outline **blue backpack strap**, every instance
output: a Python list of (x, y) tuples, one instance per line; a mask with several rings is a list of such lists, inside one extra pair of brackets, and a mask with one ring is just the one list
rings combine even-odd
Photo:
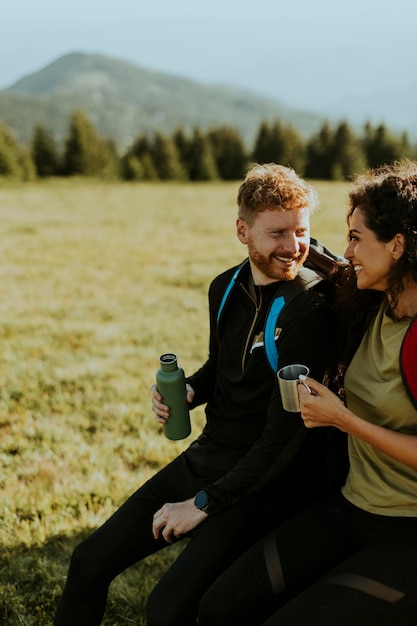
[(284, 307), (294, 298), (299, 294), (307, 290), (322, 279), (317, 272), (304, 267), (300, 271), (298, 275), (294, 280), (280, 286), (285, 288), (285, 295), (276, 295), (272, 303), (267, 316), (264, 332), (264, 346), (268, 362), (274, 374), (278, 371), (279, 355), (277, 343), (275, 336), (276, 328), (278, 319)]
[(267, 317), (264, 334), (264, 347), (268, 361), (274, 373), (278, 371), (278, 351), (275, 339), (275, 331), (278, 318), (286, 302), (284, 296), (280, 295), (274, 299)]
[(234, 285), (235, 285), (237, 277), (241, 269), (248, 261), (246, 258), (237, 268), (234, 273), (223, 295), (219, 308), (217, 315), (217, 322), (219, 322), (220, 317), (226, 302)]

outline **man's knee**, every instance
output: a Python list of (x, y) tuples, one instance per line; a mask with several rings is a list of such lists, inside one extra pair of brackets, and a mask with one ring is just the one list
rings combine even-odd
[(209, 594), (206, 593), (203, 597), (200, 602), (198, 613), (198, 624), (202, 626), (229, 626), (233, 623), (233, 619), (231, 620), (229, 615), (223, 615), (217, 604), (213, 602)]
[(173, 624), (178, 623), (173, 615), (172, 609), (168, 602), (161, 601), (160, 595), (153, 590), (149, 596), (147, 601), (146, 610), (147, 622), (148, 626), (170, 626)]
[(91, 545), (90, 538), (87, 539), (78, 544), (73, 551), (70, 562), (68, 577), (72, 585), (76, 585), (81, 589), (87, 590), (90, 585), (94, 585), (100, 578), (103, 578), (104, 572), (103, 566), (96, 552)]
[(148, 626), (176, 626), (179, 624), (186, 626), (196, 623), (196, 608), (194, 605), (194, 599), (186, 594), (180, 597), (178, 593), (171, 594), (167, 589), (162, 590), (158, 583), (150, 594), (148, 598), (146, 609), (147, 621)]

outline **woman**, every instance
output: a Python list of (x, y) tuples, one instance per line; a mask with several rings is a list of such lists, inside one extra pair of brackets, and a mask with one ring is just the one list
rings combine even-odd
[[(305, 381), (311, 392), (299, 384), (301, 415), (307, 428), (330, 426), (348, 434), (350, 469), (342, 492), (330, 501), (323, 502), (279, 527), (247, 552), (213, 584), (201, 601), (198, 626), (244, 625), (283, 626), (409, 626), (417, 624), (417, 398), (417, 163), (403, 162), (368, 172), (358, 178), (350, 194), (349, 241), (345, 256), (356, 279), (356, 295), (349, 290), (352, 280), (338, 280), (340, 300), (349, 304), (348, 316), (353, 325), (343, 333), (348, 340), (340, 366), (349, 363), (344, 376), (344, 393), (337, 395), (310, 377)], [(363, 299), (370, 296), (377, 305), (364, 310)], [(366, 325), (359, 334), (353, 327), (366, 318)], [(354, 356), (348, 342), (357, 336)], [(361, 316), (354, 315), (354, 303)]]

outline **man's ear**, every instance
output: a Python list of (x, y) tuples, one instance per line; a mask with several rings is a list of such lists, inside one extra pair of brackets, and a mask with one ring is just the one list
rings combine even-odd
[(241, 243), (246, 244), (247, 244), (247, 232), (248, 228), (247, 224), (244, 219), (238, 217), (236, 223), (236, 228), (237, 236)]
[(405, 236), (401, 233), (397, 233), (392, 240), (392, 250), (393, 258), (396, 260), (400, 259), (403, 254), (404, 254), (406, 246), (405, 241)]

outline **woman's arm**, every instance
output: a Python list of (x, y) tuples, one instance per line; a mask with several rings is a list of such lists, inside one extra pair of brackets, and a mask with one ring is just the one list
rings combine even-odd
[(311, 390), (311, 395), (304, 385), (300, 384), (298, 390), (302, 417), (307, 428), (311, 428), (323, 426), (333, 426), (368, 443), (389, 456), (417, 470), (417, 436), (397, 432), (366, 421), (353, 413), (345, 406), (335, 394), (312, 378), (307, 378), (305, 382)]

